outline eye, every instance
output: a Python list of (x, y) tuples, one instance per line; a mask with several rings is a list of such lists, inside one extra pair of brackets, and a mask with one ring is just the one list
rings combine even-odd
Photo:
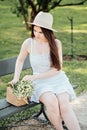
[(42, 31), (38, 32), (41, 34), (42, 34)]
[(39, 33), (39, 34), (43, 34), (43, 32), (41, 31), (36, 31), (35, 29), (32, 31)]

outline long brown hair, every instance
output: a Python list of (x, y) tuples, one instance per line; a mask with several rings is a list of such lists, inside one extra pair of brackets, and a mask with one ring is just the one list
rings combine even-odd
[[(46, 29), (41, 27), (41, 29), (44, 35), (48, 41), (49, 42), (50, 50), (50, 55), (52, 63), (52, 67), (53, 66), (58, 70), (62, 69), (61, 68), (59, 57), (58, 52), (58, 48), (56, 44), (55, 37), (53, 31)], [(34, 37), (33, 28), (35, 26), (32, 26), (32, 30), (31, 37), (33, 38)]]

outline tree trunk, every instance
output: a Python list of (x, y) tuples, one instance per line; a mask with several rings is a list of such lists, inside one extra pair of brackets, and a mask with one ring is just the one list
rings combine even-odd
[(21, 0), (19, 0), (20, 4), (22, 8), (23, 15), (25, 23), (26, 29), (29, 30), (28, 17), (28, 15), (27, 15), (25, 10), (23, 1)]

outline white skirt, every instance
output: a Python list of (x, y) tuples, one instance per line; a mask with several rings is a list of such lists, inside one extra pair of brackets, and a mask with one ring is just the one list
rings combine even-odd
[(35, 102), (39, 102), (39, 99), (42, 94), (46, 92), (51, 92), (57, 95), (61, 94), (62, 93), (67, 92), (69, 94), (70, 100), (72, 100), (76, 98), (76, 95), (70, 82), (69, 81), (69, 80), (64, 71), (60, 71), (58, 74), (49, 78), (37, 80), (33, 81), (34, 87), (34, 91), (32, 95), (30, 100)]

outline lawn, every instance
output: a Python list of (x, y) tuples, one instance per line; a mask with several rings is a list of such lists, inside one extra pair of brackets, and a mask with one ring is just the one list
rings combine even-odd
[[(66, 7), (58, 7), (51, 11), (54, 17), (54, 23), (53, 27), (57, 30), (59, 31), (56, 33), (56, 37), (60, 39), (62, 43), (63, 47), (63, 54), (72, 54), (71, 50), (73, 45), (74, 54), (77, 55), (87, 55), (87, 46), (86, 42), (87, 36), (87, 13), (86, 15), (87, 9), (87, 2), (86, 4), (82, 6), (83, 5), (78, 6)], [(24, 40), (25, 39), (29, 37), (29, 31), (26, 31), (25, 26), (23, 23), (23, 17), (17, 17), (16, 14), (12, 13), (11, 8), (12, 6), (13, 8), (13, 2), (11, 2), (11, 0), (6, 1), (6, 0), (2, 1), (0, 1), (0, 59), (6, 58), (14, 56), (16, 56), (18, 53), (22, 43)], [(73, 17), (73, 42), (71, 46), (71, 29), (70, 21), (68, 18), (69, 16), (69, 18)]]
[[(58, 38), (62, 41), (63, 47), (63, 54), (72, 54), (71, 52), (71, 48), (73, 45), (74, 54), (77, 55), (87, 55), (87, 43), (86, 39), (87, 35), (87, 12), (86, 14), (87, 10), (87, 4), (83, 6), (77, 6), (67, 7), (55, 8), (52, 12), (54, 16), (54, 26), (58, 31), (58, 33), (56, 34)], [(67, 18), (72, 18), (73, 16), (73, 43), (71, 41), (71, 23), (69, 19)], [(72, 43), (72, 45), (70, 44)]]
[[(56, 37), (60, 39), (62, 42), (63, 50), (63, 54), (70, 55), (72, 54), (72, 50), (71, 52), (72, 46), (73, 46), (74, 55), (87, 55), (87, 14), (87, 3), (84, 5), (68, 7), (58, 7), (51, 11), (54, 17), (54, 22), (53, 27), (59, 32), (55, 33)], [(4, 59), (9, 57), (13, 57), (18, 55), (21, 45), (24, 40), (25, 39), (29, 37), (29, 31), (26, 31), (25, 26), (23, 23), (23, 18), (21, 17), (17, 17), (15, 13), (14, 15), (11, 11), (11, 6), (12, 8), (13, 4), (11, 1), (12, 0), (3, 0), (5, 1), (0, 1), (0, 59)], [(87, 90), (87, 79), (86, 81), (87, 75), (87, 61), (78, 61), (75, 59), (74, 59), (70, 61), (64, 61), (63, 68), (69, 77), (72, 84), (77, 85), (77, 89), (76, 90), (77, 94), (79, 94), (83, 91)], [(8, 81), (12, 80), (13, 75), (7, 75), (9, 76), (1, 77), (0, 80), (0, 98), (5, 97), (6, 91), (6, 85)], [(70, 18), (73, 17), (73, 43), (71, 43), (71, 31), (70, 20), (67, 18)], [(21, 77), (26, 73), (28, 72), (23, 72), (23, 74)], [(30, 70), (29, 71), (31, 74)]]

